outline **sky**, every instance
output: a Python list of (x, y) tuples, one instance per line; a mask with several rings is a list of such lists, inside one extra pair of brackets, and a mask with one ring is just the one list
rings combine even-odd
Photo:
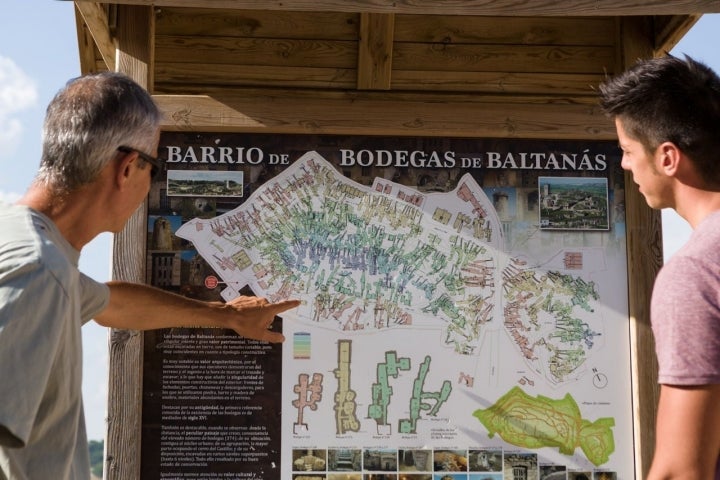
[[(3, 5), (0, 21), (0, 200), (14, 201), (24, 192), (32, 180), (39, 163), (41, 130), (46, 106), (54, 95), (69, 79), (79, 75), (79, 55), (73, 5), (71, 1), (45, 0), (6, 0)], [(84, 368), (83, 390), (89, 439), (100, 440), (104, 438), (106, 409), (108, 362), (108, 330), (91, 322), (83, 328)], [(676, 55), (687, 54), (720, 72), (720, 50), (716, 47), (720, 29), (720, 14), (709, 14), (703, 16), (671, 52)], [(80, 261), (81, 270), (100, 282), (110, 280), (111, 250), (112, 238), (110, 234), (102, 234), (83, 249)], [(675, 252), (688, 238), (691, 229), (686, 222), (672, 211), (664, 210), (662, 214), (665, 259)]]

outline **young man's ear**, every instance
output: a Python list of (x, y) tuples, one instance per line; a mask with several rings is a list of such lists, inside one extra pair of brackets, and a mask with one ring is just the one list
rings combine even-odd
[(681, 152), (675, 144), (671, 142), (663, 142), (658, 148), (658, 154), (660, 155), (659, 164), (661, 170), (668, 176), (675, 176), (678, 172), (680, 165)]

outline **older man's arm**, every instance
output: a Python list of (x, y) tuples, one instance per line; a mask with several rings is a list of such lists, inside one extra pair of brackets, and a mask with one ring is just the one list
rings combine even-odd
[(96, 322), (107, 327), (138, 330), (146, 330), (177, 327), (215, 327), (231, 329), (244, 337), (274, 343), (281, 342), (285, 339), (281, 333), (269, 330), (275, 316), (300, 304), (299, 300), (288, 300), (270, 304), (264, 297), (242, 296), (226, 303), (218, 302), (207, 302), (188, 298), (163, 290), (146, 285), (126, 282), (113, 281), (108, 283), (110, 290), (110, 300), (108, 306), (94, 318)]

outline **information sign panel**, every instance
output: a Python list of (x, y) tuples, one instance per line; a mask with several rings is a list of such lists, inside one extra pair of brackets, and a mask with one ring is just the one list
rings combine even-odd
[(143, 434), (143, 478), (411, 479), (550, 478), (630, 478), (634, 475), (623, 172), (615, 143), (582, 141), (186, 133), (163, 133), (160, 150), (167, 169), (151, 189), (148, 222), (148, 282), (195, 298), (228, 300), (242, 294), (255, 294), (276, 301), (297, 297), (303, 304), (275, 324), (287, 337), (281, 347), (236, 338), (231, 332), (202, 329), (167, 330), (146, 336)]

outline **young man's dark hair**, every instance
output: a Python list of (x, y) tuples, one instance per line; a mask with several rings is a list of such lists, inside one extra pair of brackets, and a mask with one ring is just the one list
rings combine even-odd
[(628, 70), (602, 84), (599, 89), (601, 106), (609, 116), (621, 118), (627, 134), (641, 142), (649, 153), (664, 141), (671, 141), (691, 157), (698, 169), (713, 187), (720, 187), (720, 170), (716, 156), (720, 150), (720, 77), (709, 67), (686, 56), (684, 60), (668, 55), (660, 58), (640, 61)]

